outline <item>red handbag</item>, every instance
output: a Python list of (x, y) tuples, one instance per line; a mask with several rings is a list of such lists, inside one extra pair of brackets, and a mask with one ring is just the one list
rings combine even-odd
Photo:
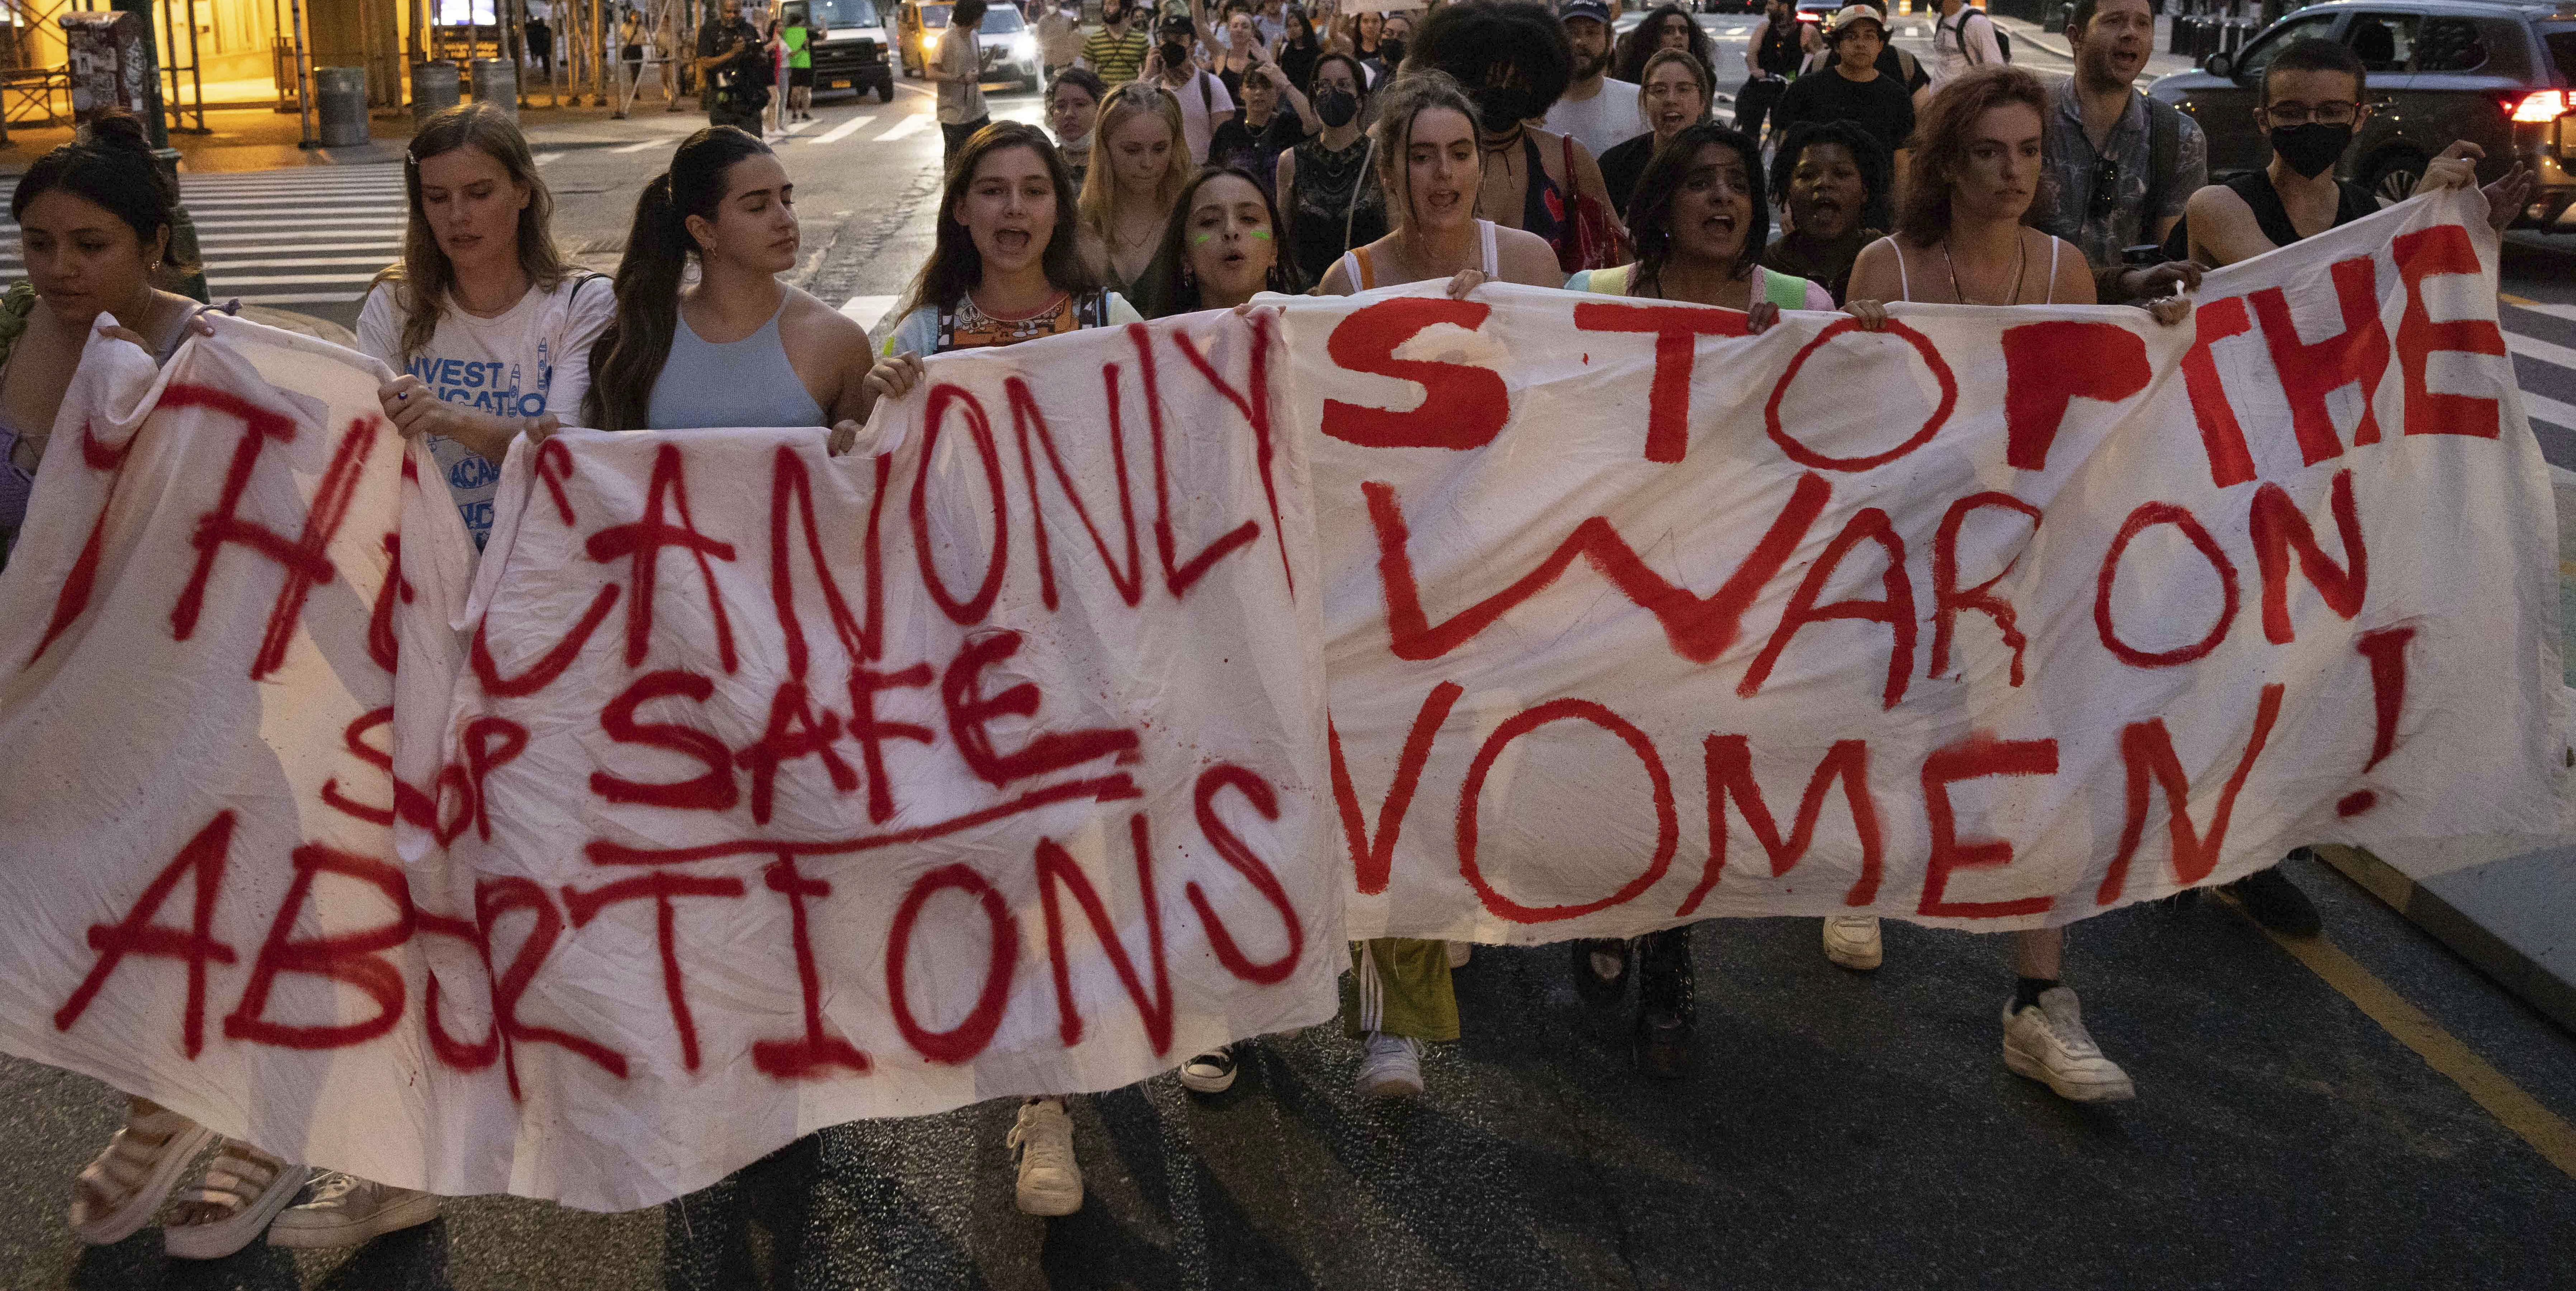
[(1566, 193), (1570, 209), (1557, 250), (1561, 268), (1568, 273), (1615, 267), (1632, 259), (1628, 240), (1606, 204), (1583, 193), (1576, 179), (1574, 143), (1570, 136), (1562, 136)]

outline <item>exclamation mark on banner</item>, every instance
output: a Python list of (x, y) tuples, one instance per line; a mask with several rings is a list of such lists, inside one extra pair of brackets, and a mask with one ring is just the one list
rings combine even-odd
[[(2377, 766), (2393, 749), (2398, 718), (2403, 709), (2405, 692), (2405, 650), (2416, 630), (2409, 626), (2377, 630), (2363, 635), (2356, 644), (2356, 650), (2369, 661), (2375, 713), (2375, 735), (2371, 755), (2364, 768), (2365, 773)], [(2376, 793), (2363, 788), (2344, 797), (2336, 804), (2339, 815), (2350, 818), (2376, 806)]]

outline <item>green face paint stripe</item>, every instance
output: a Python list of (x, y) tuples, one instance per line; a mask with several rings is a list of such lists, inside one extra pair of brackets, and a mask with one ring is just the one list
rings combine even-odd
[(1273, 234), (1271, 230), (1265, 227), (1250, 229), (1250, 236), (1262, 240), (1272, 240)]
[(1216, 235), (1212, 233), (1201, 232), (1194, 235), (1193, 240), (1193, 245), (1205, 245), (1213, 241)]

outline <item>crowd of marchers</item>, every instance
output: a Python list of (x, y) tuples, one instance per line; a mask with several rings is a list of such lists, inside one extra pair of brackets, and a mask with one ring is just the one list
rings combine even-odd
[[(711, 124), (680, 144), (640, 197), (614, 279), (574, 269), (551, 236), (552, 195), (511, 118), (477, 105), (432, 117), (408, 144), (406, 250), (364, 297), (360, 346), (401, 374), (380, 391), (384, 415), (450, 467), (447, 477), (479, 549), (509, 446), (571, 424), (611, 431), (815, 425), (846, 451), (877, 401), (912, 391), (928, 355), (1249, 303), (1261, 292), (1343, 294), (1434, 280), (1461, 298), (1494, 281), (1739, 309), (1757, 334), (1788, 310), (1844, 310), (1876, 329), (1893, 301), (1989, 305), (2133, 303), (2180, 326), (2202, 274), (2364, 216), (2377, 204), (2334, 170), (2369, 108), (2361, 65), (2341, 43), (2302, 39), (2269, 58), (2251, 111), (2272, 145), (2268, 166), (2212, 186), (2194, 121), (2134, 89), (2155, 32), (2148, 0), (2077, 0), (2065, 30), (2075, 71), (2052, 86), (2010, 63), (1986, 14), (1943, 0), (1928, 61), (1891, 47), (1883, 9), (1856, 3), (1813, 25), (1774, 0), (1740, 49), (1719, 49), (1680, 5), (1656, 7), (1622, 37), (1604, 0), (1450, 0), (1423, 13), (1319, 15), (1273, 0), (1158, 14), (1111, 0), (1087, 33), (1072, 6), (1040, 15), (1048, 128), (988, 119), (974, 38), (987, 0), (958, 0), (928, 65), (946, 146), (934, 244), (897, 311), (877, 335), (780, 278), (799, 263), (794, 175), (728, 93), (726, 58), (756, 32), (701, 41)], [(177, 194), (133, 118), (108, 113), (28, 169), (12, 197), (29, 277), (0, 304), (0, 538), (15, 534), (92, 326), (166, 360), (203, 323), (200, 304), (167, 289)], [(258, 1240), (303, 1247), (349, 1245), (432, 1218), (438, 1198), (283, 1160), (136, 1098), (121, 1129), (74, 1183), (70, 1223), (83, 1242), (120, 1242), (162, 1214), (170, 1254), (209, 1259)], [(1422, 1094), (1422, 1046), (1459, 1035), (1451, 975), (1466, 947), (1391, 938), (1353, 945), (1344, 1025), (1361, 1042), (1358, 1088), (1376, 1098)], [(2012, 986), (2000, 1009), (2001, 1061), (2072, 1101), (2132, 1098), (2132, 1081), (2089, 1035), (2063, 966), (2064, 929), (2011, 933)], [(1677, 1076), (1693, 1053), (1691, 926), (1628, 941), (1572, 941), (1566, 967), (1585, 1000), (1632, 1013), (1635, 1063), (1649, 1076)], [(1084, 1196), (1064, 1098), (1031, 1098), (1010, 1130), (1022, 1210), (1062, 1216)], [(2270, 869), (2232, 885), (2255, 916), (2290, 935), (2315, 932), (2317, 916), (2293, 885)], [(1821, 953), (1854, 972), (1882, 967), (1876, 919), (1824, 919)], [(463, 363), (529, 383), (499, 399), (453, 399), (435, 377)], [(2475, 188), (2479, 150), (2463, 142), (2429, 164), (2421, 189)], [(2522, 207), (2530, 180), (2518, 166), (2481, 190), (2498, 229)], [(1234, 1053), (1191, 1057), (1179, 1079), (1204, 1094), (1232, 1084)], [(1731, 125), (1713, 115), (1718, 61), (1741, 59), (1745, 73)]]

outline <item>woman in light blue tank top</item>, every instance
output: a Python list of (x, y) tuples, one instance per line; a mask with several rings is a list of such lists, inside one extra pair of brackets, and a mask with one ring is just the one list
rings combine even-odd
[[(778, 282), (776, 275), (796, 265), (800, 241), (791, 180), (774, 153), (754, 136), (732, 127), (709, 127), (688, 137), (639, 200), (617, 276), (617, 317), (590, 353), (592, 381), (583, 408), (585, 423), (608, 430), (830, 425), (836, 449), (853, 441), (875, 398), (864, 387), (872, 352), (866, 329), (812, 296)], [(699, 266), (698, 282), (683, 289), (683, 272), (693, 257)]]

